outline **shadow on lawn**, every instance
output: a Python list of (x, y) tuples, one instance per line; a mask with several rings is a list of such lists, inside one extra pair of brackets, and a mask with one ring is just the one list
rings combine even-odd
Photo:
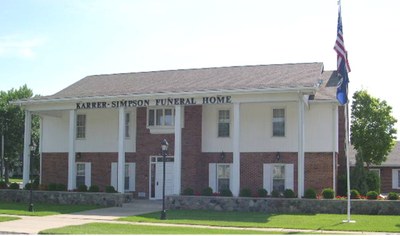
[[(266, 223), (270, 222), (270, 218), (284, 214), (270, 214), (262, 212), (238, 212), (216, 211), (194, 210), (168, 210), (167, 213), (167, 220), (176, 221), (215, 221), (232, 222), (255, 223)], [(145, 214), (138, 217), (145, 219), (150, 220), (160, 220), (160, 212), (155, 212), (153, 213)], [(310, 216), (315, 214), (302, 213), (297, 215)], [(122, 220), (127, 220), (131, 217), (119, 219)]]

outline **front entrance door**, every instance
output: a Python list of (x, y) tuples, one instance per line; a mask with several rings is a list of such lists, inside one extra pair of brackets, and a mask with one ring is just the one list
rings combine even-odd
[[(150, 167), (149, 174), (150, 178), (149, 179), (150, 199), (162, 199), (163, 179), (163, 156), (150, 156)], [(166, 159), (166, 168), (165, 166), (166, 171), (165, 180), (165, 195), (172, 195), (174, 188), (174, 180), (173, 182), (174, 174), (174, 156), (167, 156)]]

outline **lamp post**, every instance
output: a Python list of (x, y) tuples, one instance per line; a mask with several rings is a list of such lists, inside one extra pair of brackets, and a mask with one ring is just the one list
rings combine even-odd
[(166, 139), (164, 139), (161, 143), (161, 147), (163, 159), (163, 179), (162, 194), (163, 202), (162, 206), (162, 210), (160, 218), (161, 220), (165, 220), (166, 218), (165, 200), (165, 177), (166, 157), (168, 149), (168, 143)]
[(32, 140), (30, 146), (29, 144), (30, 152), (30, 173), (30, 191), (29, 206), (28, 210), (29, 212), (33, 212), (33, 188), (32, 171), (33, 153), (36, 148), (36, 146), (34, 142)]

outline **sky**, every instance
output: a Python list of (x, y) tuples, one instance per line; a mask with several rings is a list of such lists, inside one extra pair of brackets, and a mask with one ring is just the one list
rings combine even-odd
[[(325, 70), (336, 70), (336, 54), (333, 48), (336, 38), (338, 5), (336, 0), (158, 0), (0, 0), (0, 91), (7, 91), (25, 84), (33, 90), (34, 94), (51, 95), (89, 75), (209, 67), (312, 62), (323, 62)], [(349, 98), (356, 91), (365, 89), (374, 97), (384, 100), (393, 108), (393, 116), (399, 121), (396, 126), (400, 134), (400, 98), (396, 70), (399, 65), (400, 45), (400, 13), (400, 0), (342, 0), (342, 13), (344, 40), (351, 68), (349, 90)]]

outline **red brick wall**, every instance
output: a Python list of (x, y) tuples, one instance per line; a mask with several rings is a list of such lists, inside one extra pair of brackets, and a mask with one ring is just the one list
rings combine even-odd
[[(185, 106), (184, 127), (182, 130), (182, 160), (181, 189), (192, 188), (197, 192), (202, 192), (200, 191), (208, 186), (208, 163), (232, 163), (232, 153), (226, 153), (223, 161), (219, 153), (202, 153), (201, 147), (202, 135), (202, 106)], [(147, 113), (146, 108), (137, 108), (136, 153), (126, 153), (126, 162), (136, 162), (136, 192), (145, 192), (147, 198), (149, 193), (149, 157), (155, 155), (160, 155), (160, 143), (165, 137), (169, 143), (169, 155), (174, 155), (174, 134), (150, 134), (150, 130), (146, 128), (146, 121)], [(312, 188), (319, 190), (326, 187), (332, 187), (332, 153), (305, 153), (305, 189)], [(250, 188), (254, 193), (263, 186), (263, 163), (275, 163), (276, 152), (271, 153), (241, 153), (241, 164), (240, 168), (241, 172), (241, 189), (246, 188)], [(105, 186), (110, 185), (111, 176), (111, 162), (117, 162), (118, 154), (116, 153), (81, 153), (81, 157), (77, 158), (76, 161), (87, 162), (92, 162), (92, 185), (98, 185), (102, 190)], [(68, 153), (43, 153), (43, 168), (42, 183), (47, 184), (53, 182), (67, 184), (68, 162)], [(294, 163), (294, 191), (297, 192), (297, 153), (281, 153), (280, 163)]]
[(320, 192), (324, 188), (333, 188), (333, 170), (332, 153), (305, 153), (305, 184), (304, 189), (312, 188)]
[(251, 189), (252, 193), (256, 193), (259, 189), (263, 188), (263, 164), (272, 163), (277, 163), (294, 164), (294, 191), (297, 192), (297, 153), (280, 153), (280, 161), (276, 160), (277, 152), (271, 153), (241, 153), (241, 163), (240, 170), (241, 174), (240, 189), (247, 188)]
[(41, 182), (42, 184), (47, 185), (50, 183), (58, 183), (67, 185), (68, 173), (68, 153), (42, 153), (42, 177)]

